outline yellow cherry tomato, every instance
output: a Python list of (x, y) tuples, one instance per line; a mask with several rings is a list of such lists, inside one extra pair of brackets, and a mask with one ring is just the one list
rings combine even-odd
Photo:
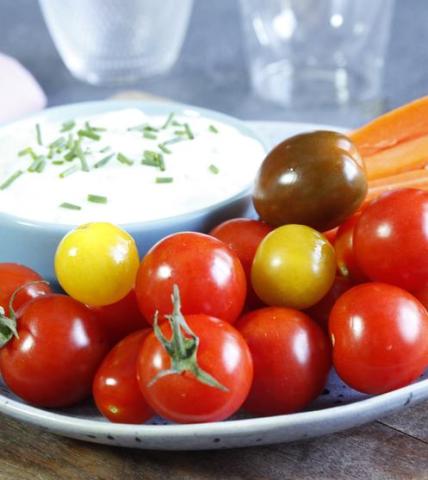
[(90, 223), (78, 227), (67, 234), (60, 243), (57, 249), (55, 257), (55, 269), (58, 280), (61, 286), (70, 296), (83, 303), (95, 306), (102, 306), (114, 303), (125, 297), (134, 286), (139, 263), (139, 255), (134, 239), (126, 232), (120, 228), (109, 223)]
[(274, 230), (263, 239), (258, 248), (252, 266), (252, 283), (255, 291), (262, 301), (269, 305), (305, 309), (315, 304), (324, 297), (334, 282), (336, 270), (336, 264), (334, 248), (322, 234), (307, 226), (290, 224), (280, 227)]

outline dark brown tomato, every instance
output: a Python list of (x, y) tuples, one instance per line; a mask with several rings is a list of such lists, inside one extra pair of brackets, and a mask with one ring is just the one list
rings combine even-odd
[(321, 231), (329, 230), (339, 225), (361, 205), (367, 193), (367, 181), (362, 160), (354, 144), (345, 135), (331, 131), (315, 131), (294, 136), (276, 146), (267, 156), (260, 169), (256, 179), (253, 199), (255, 208), (263, 221), (276, 227), (286, 224), (303, 224)]

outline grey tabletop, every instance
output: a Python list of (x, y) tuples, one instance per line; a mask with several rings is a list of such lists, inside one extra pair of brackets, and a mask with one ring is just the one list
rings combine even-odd
[[(369, 112), (356, 110), (347, 111), (290, 111), (259, 99), (251, 92), (245, 60), (238, 0), (196, 0), (187, 36), (179, 61), (168, 74), (140, 82), (132, 87), (188, 103), (215, 109), (246, 119), (269, 120), (294, 120), (349, 125), (358, 125), (370, 116)], [(47, 94), (50, 105), (89, 100), (102, 99), (115, 93), (117, 88), (94, 87), (83, 83), (73, 78), (66, 69), (56, 51), (45, 26), (36, 0), (0, 0), (0, 50), (17, 58), (34, 74)], [(428, 93), (428, 30), (427, 25), (428, 5), (426, 0), (397, 0), (390, 43), (387, 56), (384, 84), (385, 108), (396, 106)]]

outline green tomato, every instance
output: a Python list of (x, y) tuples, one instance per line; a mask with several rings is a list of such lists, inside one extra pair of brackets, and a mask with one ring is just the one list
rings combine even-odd
[(288, 307), (299, 309), (309, 308), (322, 299), (331, 287), (335, 279), (336, 267), (334, 248), (322, 234), (307, 226), (290, 224), (280, 227), (268, 234), (260, 244), (257, 250), (252, 267), (251, 275), (253, 288), (260, 299), (268, 305)]

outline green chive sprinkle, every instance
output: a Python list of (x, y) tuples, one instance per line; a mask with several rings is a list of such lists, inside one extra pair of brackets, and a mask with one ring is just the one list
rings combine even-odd
[(103, 148), (98, 152), (102, 153), (105, 153), (111, 150), (111, 147), (109, 146), (107, 146)]
[(173, 178), (171, 177), (156, 177), (155, 182), (159, 184), (173, 183)]
[(161, 143), (161, 144), (158, 145), (158, 147), (163, 153), (167, 154), (171, 154), (171, 150), (168, 149), (165, 145)]
[(146, 124), (145, 126), (144, 124), (143, 130), (149, 132), (158, 132), (159, 130), (158, 128), (154, 127), (151, 125)]
[(43, 145), (41, 131), (40, 124), (37, 123), (36, 126), (36, 133), (37, 141), (38, 145)]
[(209, 167), (209, 170), (214, 174), (218, 174), (220, 171), (218, 167), (213, 164), (212, 163)]
[(174, 120), (173, 122), (172, 120), (172, 125), (175, 126), (182, 126), (182, 124), (176, 120)]
[(175, 113), (173, 112), (171, 112), (167, 118), (166, 122), (164, 124), (161, 128), (164, 129), (168, 128), (171, 124), (172, 123), (175, 116)]
[(144, 158), (141, 160), (141, 164), (148, 166), (158, 167), (159, 165), (157, 161), (153, 159), (148, 158)]
[(61, 178), (64, 178), (80, 170), (79, 166), (77, 165), (73, 165), (59, 174), (60, 179)]
[(24, 172), (20, 170), (18, 170), (5, 180), (5, 182), (0, 185), (0, 190), (4, 190), (10, 186), (15, 180), (21, 176)]
[(128, 165), (133, 165), (134, 162), (123, 154), (122, 153), (118, 153), (117, 155), (117, 159), (120, 163)]
[(209, 127), (209, 131), (213, 133), (218, 133), (218, 129), (213, 125), (210, 125)]
[(100, 168), (106, 165), (115, 155), (114, 153), (111, 154), (103, 158), (94, 164), (94, 168)]
[(194, 135), (188, 123), (185, 123), (184, 125), (185, 131), (188, 136), (190, 140), (194, 139)]
[(31, 147), (27, 147), (22, 150), (18, 152), (18, 156), (20, 157), (28, 155), (31, 155), (33, 158), (36, 157), (36, 156), (32, 148)]
[(100, 135), (99, 135), (92, 130), (85, 129), (87, 130), (79, 130), (78, 133), (79, 137), (85, 137), (91, 139), (95, 141), (99, 141), (101, 139)]
[(62, 160), (56, 160), (51, 163), (54, 165), (63, 165), (64, 163), (64, 161)]
[(63, 203), (58, 206), (61, 208), (72, 210), (81, 210), (82, 208), (81, 206), (74, 204), (66, 202)]
[(96, 132), (102, 132), (108, 130), (105, 128), (101, 127), (97, 127), (91, 126), (89, 122), (87, 121), (86, 120), (85, 125), (86, 129), (89, 130)]
[(164, 142), (163, 143), (164, 147), (166, 145), (171, 145), (183, 141), (183, 138), (181, 137), (175, 137), (171, 139)]
[(35, 170), (38, 173), (44, 172), (43, 171), (46, 165), (46, 161), (45, 157), (41, 157), (37, 166)]
[(68, 136), (66, 148), (70, 150), (73, 149), (74, 145), (75, 142), (74, 142), (72, 134), (69, 134)]
[(98, 195), (90, 194), (88, 194), (87, 199), (87, 201), (94, 203), (102, 204), (106, 204), (108, 200), (107, 197)]
[(76, 125), (75, 121), (71, 120), (70, 121), (64, 122), (62, 125), (61, 132), (66, 132), (72, 130), (75, 126)]
[(158, 161), (159, 167), (161, 171), (165, 171), (166, 169), (166, 168), (163, 156), (162, 154), (158, 154)]
[(143, 136), (144, 138), (148, 139), (155, 140), (157, 139), (157, 135), (154, 135), (156, 134), (149, 132), (151, 131), (144, 131)]
[(55, 141), (50, 144), (49, 143), (49, 148), (54, 149), (65, 146), (66, 142), (66, 140), (64, 136), (58, 137)]
[(43, 156), (39, 156), (35, 158), (32, 163), (28, 169), (28, 172), (36, 172), (40, 173), (44, 169), (46, 161), (46, 158)]
[(86, 172), (89, 172), (90, 169), (89, 168), (85, 155), (82, 150), (81, 147), (80, 142), (76, 142), (75, 148), (75, 152), (81, 163), (82, 170)]

